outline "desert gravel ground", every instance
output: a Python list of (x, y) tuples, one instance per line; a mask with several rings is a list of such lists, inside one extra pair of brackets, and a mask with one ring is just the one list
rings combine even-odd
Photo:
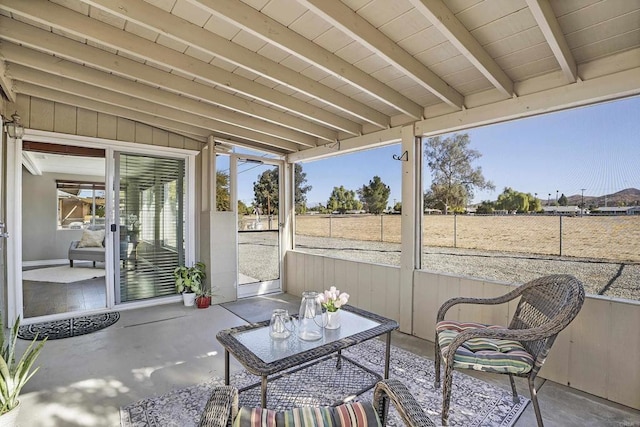
[[(553, 273), (574, 275), (582, 281), (588, 294), (600, 295), (635, 300), (640, 300), (640, 263), (634, 263), (571, 257), (546, 256), (500, 252), (492, 252), (450, 248), (428, 247), (423, 250), (422, 262), (424, 270), (476, 277), (510, 283), (524, 283), (534, 278)], [(400, 264), (400, 245), (395, 243), (363, 241), (334, 238), (301, 236), (297, 235), (296, 240), (297, 249), (305, 252), (357, 261), (396, 266)], [(250, 278), (262, 281), (277, 278), (277, 232), (240, 233), (240, 272)]]
[[(635, 300), (640, 300), (640, 264), (583, 258), (532, 255), (501, 252), (487, 252), (449, 248), (428, 247), (423, 250), (423, 269), (428, 270), (496, 280), (511, 283), (523, 283), (540, 276), (555, 273), (572, 274), (584, 282), (586, 293)], [(390, 265), (400, 265), (400, 245), (392, 243), (350, 240), (344, 239), (300, 236), (296, 237), (297, 249), (306, 252), (359, 261)], [(254, 260), (259, 258), (256, 252)]]

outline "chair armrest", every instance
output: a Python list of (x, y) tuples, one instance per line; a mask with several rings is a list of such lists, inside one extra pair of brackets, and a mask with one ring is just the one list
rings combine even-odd
[(436, 425), (428, 416), (404, 384), (397, 380), (393, 379), (378, 381), (374, 390), (373, 404), (380, 417), (383, 426), (386, 425), (387, 414), (388, 410), (388, 400), (392, 403), (403, 420), (406, 426), (413, 427), (434, 426)]
[(503, 295), (492, 298), (482, 298), (460, 297), (453, 298), (446, 301), (439, 307), (436, 323), (444, 320), (445, 315), (448, 310), (455, 305), (460, 304), (472, 304), (495, 305), (508, 302), (520, 296), (524, 290), (524, 286), (521, 286)]
[(213, 391), (205, 407), (199, 423), (199, 427), (220, 427), (231, 426), (238, 411), (238, 393), (236, 388), (229, 386), (217, 386)]

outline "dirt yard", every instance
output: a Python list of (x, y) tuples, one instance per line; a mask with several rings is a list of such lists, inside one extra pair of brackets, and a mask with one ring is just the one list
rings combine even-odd
[[(542, 255), (551, 255), (631, 262), (640, 262), (640, 216), (598, 216), (570, 217), (527, 215), (494, 216), (440, 215), (424, 215), (423, 220), (423, 240), (425, 246), (455, 248)], [(296, 219), (296, 235), (396, 243), (400, 242), (400, 227), (401, 215), (344, 215), (340, 216), (298, 215)]]

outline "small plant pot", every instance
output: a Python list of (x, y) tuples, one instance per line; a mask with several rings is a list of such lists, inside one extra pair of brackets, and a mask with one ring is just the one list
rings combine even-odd
[(183, 298), (184, 306), (193, 306), (196, 298), (196, 294), (194, 293), (188, 293), (184, 292), (186, 293), (182, 293)]
[(0, 416), (0, 427), (17, 427), (17, 418), (19, 414), (21, 405), (18, 401), (18, 405), (8, 412)]
[(211, 296), (200, 296), (196, 298), (196, 303), (198, 308), (208, 308), (211, 304)]

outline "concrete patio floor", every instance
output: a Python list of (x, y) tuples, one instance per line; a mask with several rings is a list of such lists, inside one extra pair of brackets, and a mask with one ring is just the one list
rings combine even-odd
[[(47, 342), (37, 363), (41, 368), (22, 391), (19, 425), (24, 427), (101, 426), (120, 426), (119, 407), (149, 396), (163, 394), (171, 390), (199, 383), (213, 376), (224, 377), (224, 351), (215, 338), (217, 330), (244, 324), (244, 320), (218, 304), (204, 310), (185, 307), (178, 303), (161, 306), (122, 311), (120, 320), (113, 326), (89, 335)], [(640, 412), (569, 388), (553, 382), (540, 380), (539, 399), (546, 426), (640, 426)], [(299, 298), (285, 294), (243, 300), (242, 304), (253, 308), (253, 314), (263, 310), (267, 319), (272, 307), (286, 305), (297, 306)], [(400, 333), (394, 333), (392, 344), (433, 359), (433, 346), (426, 341)], [(509, 390), (508, 377), (468, 372), (499, 386)], [(515, 425), (520, 427), (536, 425), (533, 407), (529, 405)], [(518, 391), (528, 397), (526, 382), (519, 381)], [(19, 352), (29, 343), (19, 339)], [(237, 363), (232, 366), (232, 371), (241, 368)]]

